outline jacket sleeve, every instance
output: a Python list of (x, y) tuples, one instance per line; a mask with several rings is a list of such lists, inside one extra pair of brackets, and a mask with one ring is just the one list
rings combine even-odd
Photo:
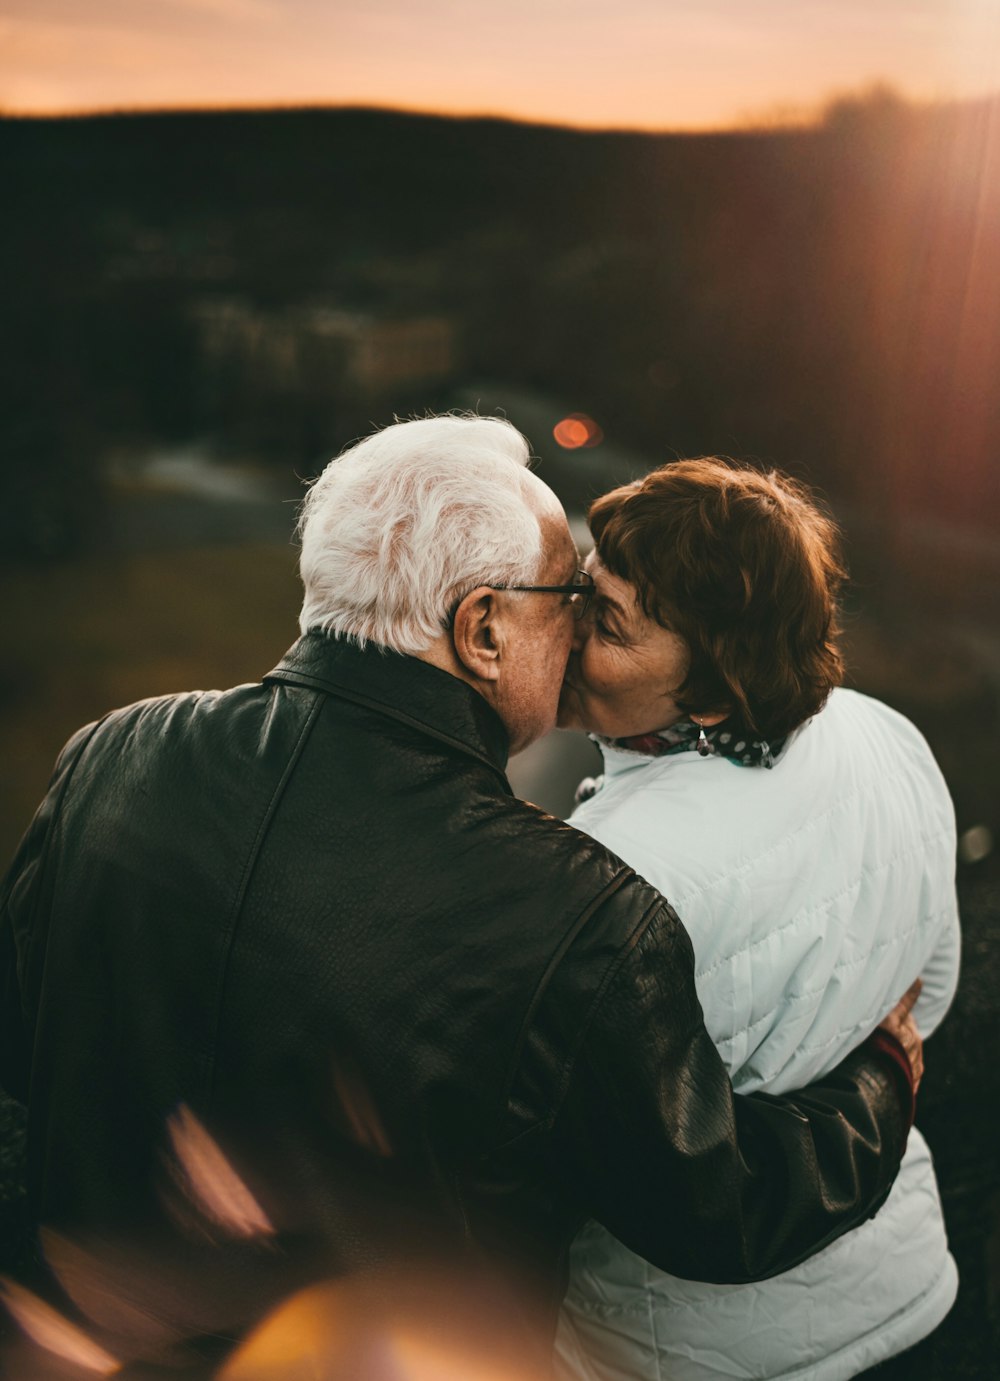
[(923, 988), (914, 1008), (913, 1015), (922, 1036), (926, 1039), (935, 1031), (948, 1011), (956, 993), (960, 970), (961, 936), (957, 901), (953, 897), (934, 950), (921, 973)]
[(72, 737), (60, 754), (47, 793), (23, 838), (0, 888), (0, 1086), (12, 1097), (27, 1103), (35, 1000), (35, 972), (45, 942), (39, 931), (45, 924), (40, 915), (46, 882), (46, 860), (62, 797), (74, 768), (85, 745), (97, 726), (91, 723)]
[(633, 1250), (662, 1269), (684, 1277), (724, 1283), (760, 1279), (788, 1269), (876, 1211), (890, 1190), (905, 1144), (913, 1098), (904, 1073), (892, 1059), (863, 1045), (820, 1082), (790, 1096), (736, 1096), (703, 1022), (695, 990), (693, 954), (687, 934), (669, 905), (661, 903), (650, 924), (640, 927), (588, 1016), (551, 1142), (563, 1177), (581, 1197), (581, 1207)]

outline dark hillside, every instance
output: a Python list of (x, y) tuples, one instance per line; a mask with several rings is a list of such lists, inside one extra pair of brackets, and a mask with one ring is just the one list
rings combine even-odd
[[(108, 444), (200, 434), (307, 464), (314, 444), (328, 454), (365, 421), (441, 400), (463, 380), (490, 377), (557, 393), (599, 418), (606, 436), (660, 455), (713, 451), (752, 456), (804, 473), (858, 507), (879, 512), (898, 527), (917, 515), (987, 534), (1000, 524), (1000, 488), (992, 470), (1000, 439), (1000, 102), (916, 111), (885, 96), (835, 107), (816, 130), (688, 136), (585, 133), (486, 120), (470, 121), (351, 110), (184, 114), (0, 122), (2, 178), (16, 212), (0, 230), (9, 276), (3, 333), (5, 456), (95, 454)], [(345, 340), (363, 340), (362, 321), (445, 321), (451, 346), (435, 369), (384, 372), (361, 385)], [(274, 368), (246, 366), (247, 336), (274, 336), (294, 336), (281, 386)], [(208, 348), (209, 321), (236, 302), (243, 314), (224, 344)], [(318, 312), (326, 314), (323, 365), (303, 363)]]

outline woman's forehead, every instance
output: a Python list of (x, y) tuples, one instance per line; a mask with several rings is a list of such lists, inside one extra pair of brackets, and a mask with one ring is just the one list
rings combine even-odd
[(664, 622), (653, 618), (645, 611), (636, 586), (630, 581), (611, 572), (594, 551), (588, 557), (584, 565), (595, 581), (595, 597), (605, 608), (615, 612), (629, 636), (637, 640), (661, 640), (663, 636), (675, 641), (680, 636)]
[(616, 575), (605, 566), (595, 550), (588, 555), (584, 566), (594, 579), (596, 590), (602, 598), (621, 606), (623, 612), (628, 612), (638, 606), (638, 596), (636, 588), (632, 583)]

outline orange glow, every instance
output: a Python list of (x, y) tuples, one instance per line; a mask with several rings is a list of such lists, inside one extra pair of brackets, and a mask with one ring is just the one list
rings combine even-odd
[(399, 1369), (394, 1374), (402, 1381), (529, 1381), (521, 1373), (516, 1378), (509, 1369), (493, 1365), (482, 1357), (462, 1348), (443, 1344), (437, 1339), (410, 1328), (396, 1331), (388, 1341), (388, 1353)]
[(563, 419), (553, 428), (553, 436), (557, 443), (565, 449), (591, 448), (599, 445), (603, 438), (603, 432), (596, 422), (586, 414), (574, 413)]
[(462, 1299), (460, 1285), (422, 1273), (419, 1279), (400, 1275), (391, 1279), (334, 1281), (308, 1287), (282, 1303), (227, 1360), (215, 1381), (355, 1381), (374, 1375), (397, 1381), (543, 1381), (540, 1374), (522, 1359), (506, 1364), (497, 1360), (498, 1351), (507, 1351), (507, 1338), (476, 1327), (477, 1298)]
[(0, 1278), (0, 1296), (11, 1314), (26, 1334), (41, 1348), (87, 1371), (109, 1377), (120, 1369), (121, 1363), (90, 1339), (85, 1333), (32, 1293), (8, 1278)]
[(231, 1166), (219, 1147), (191, 1111), (183, 1105), (168, 1120), (167, 1129), (179, 1165), (183, 1172), (190, 1195), (205, 1216), (232, 1236), (246, 1238), (273, 1234), (274, 1229), (263, 1210)]
[(278, 1307), (229, 1358), (219, 1374), (218, 1381), (314, 1381), (317, 1376), (337, 1375), (337, 1367), (348, 1347), (350, 1332), (358, 1327), (358, 1307), (350, 1287), (333, 1282), (310, 1287), (293, 1296)]
[(998, 23), (995, 0), (927, 0), (920, 6), (865, 6), (862, 29), (854, 6), (845, 6), (844, 20), (818, 23), (812, 8), (787, 0), (705, 7), (639, 0), (614, 8), (586, 7), (568, 23), (566, 6), (543, 2), (522, 10), (517, 22), (499, 26), (490, 7), (470, 7), (457, 27), (451, 0), (426, 0), (418, 9), (399, 0), (368, 6), (323, 5), (322, 0), (171, 0), (170, 5), (126, 6), (101, 0), (75, 7), (53, 0), (32, 0), (0, 19), (0, 68), (5, 112), (46, 114), (114, 110), (307, 105), (387, 105), (419, 111), (474, 115), (491, 114), (589, 127), (708, 129), (739, 123), (745, 112), (816, 107), (824, 92), (858, 89), (880, 78), (916, 98), (981, 94), (996, 87), (995, 50)]

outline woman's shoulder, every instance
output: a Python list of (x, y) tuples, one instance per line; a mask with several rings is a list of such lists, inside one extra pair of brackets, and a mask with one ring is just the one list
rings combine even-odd
[(937, 794), (948, 794), (943, 778), (925, 737), (918, 727), (900, 711), (886, 702), (855, 689), (840, 687), (832, 692), (823, 710), (793, 735), (790, 746), (797, 761), (811, 759), (810, 770), (835, 779), (839, 777), (843, 785), (870, 791), (874, 795), (886, 798), (891, 796), (894, 783), (900, 785), (916, 777)]
[(686, 753), (622, 764), (610, 758), (600, 788), (572, 814), (571, 823), (607, 845), (662, 889), (669, 885), (674, 896), (690, 894), (736, 873), (761, 871), (768, 860), (822, 848), (828, 856), (831, 831), (835, 832), (837, 856), (857, 853), (873, 819), (897, 820), (902, 805), (914, 831), (937, 825), (951, 815), (950, 796), (924, 737), (907, 718), (887, 704), (852, 689), (837, 688), (822, 711), (795, 732), (771, 769)]
[(793, 823), (801, 811), (777, 786), (778, 771), (739, 766), (725, 759), (702, 759), (693, 753), (643, 760), (626, 770), (606, 772), (597, 791), (574, 811), (570, 823), (604, 843), (674, 902), (689, 905), (708, 886), (716, 887), (746, 859)]
[(806, 729), (813, 724), (836, 732), (846, 732), (852, 727), (875, 726), (903, 739), (926, 745), (926, 741), (917, 726), (899, 710), (885, 701), (855, 688), (840, 686), (832, 690), (823, 709), (802, 728)]

